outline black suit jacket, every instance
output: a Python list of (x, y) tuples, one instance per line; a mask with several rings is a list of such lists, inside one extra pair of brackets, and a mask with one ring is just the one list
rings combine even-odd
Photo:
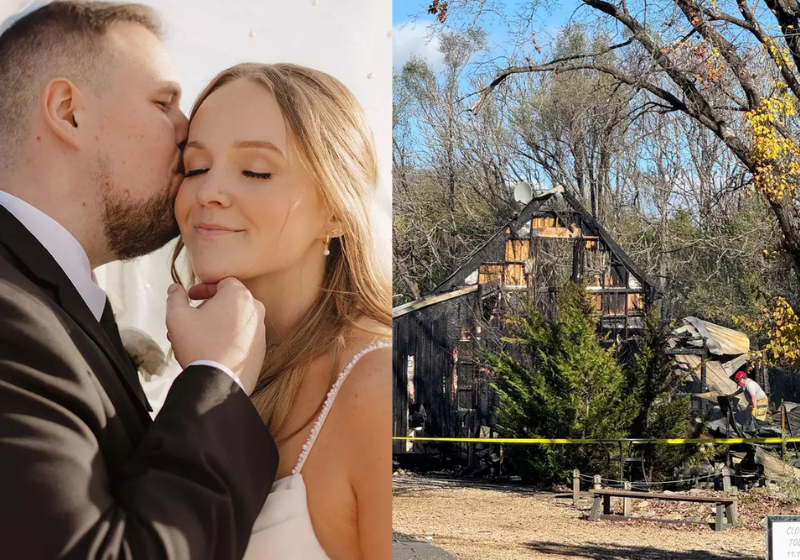
[(156, 420), (151, 421), (135, 369), (110, 340), (68, 278), (49, 253), (9, 212), (0, 206), (0, 556), (4, 559), (106, 558), (157, 559), (230, 559), (243, 557), (254, 522), (268, 494), (277, 469), (278, 455), (273, 441), (247, 396), (228, 375), (214, 367), (190, 366), (176, 379)]

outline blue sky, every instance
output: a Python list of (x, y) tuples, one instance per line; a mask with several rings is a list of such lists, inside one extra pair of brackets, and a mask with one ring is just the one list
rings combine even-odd
[[(431, 0), (395, 0), (393, 4), (392, 40), (393, 46), (392, 60), (394, 72), (399, 73), (407, 60), (413, 55), (425, 59), (436, 72), (443, 70), (443, 56), (438, 50), (438, 39), (431, 34), (432, 29), (441, 29), (442, 25), (437, 22), (435, 17), (426, 13)], [(479, 23), (486, 33), (487, 50), (473, 57), (472, 64), (482, 67), (485, 63), (489, 68), (503, 67), (506, 62), (503, 57), (522, 54), (537, 57), (529, 37), (525, 37), (520, 51), (515, 45), (514, 39), (509, 32), (509, 26), (516, 27), (495, 16), (481, 19)], [(537, 45), (546, 51), (549, 44), (570, 20), (579, 18), (589, 12), (585, 7), (576, 14), (574, 9), (581, 4), (578, 0), (567, 0), (568, 7), (554, 5), (549, 11), (541, 7), (534, 13), (533, 26)], [(522, 10), (531, 5), (532, 0), (507, 0), (501, 3), (505, 10), (501, 17), (512, 19)], [(424, 130), (412, 124), (410, 128), (411, 138), (407, 140), (417, 145), (418, 152), (423, 153), (427, 151), (423, 138)], [(469, 74), (464, 73), (460, 85), (463, 94), (474, 92), (474, 86), (470, 84)], [(457, 27), (460, 22), (451, 20), (445, 22)]]
[[(436, 69), (442, 61), (437, 46), (437, 40), (430, 35), (431, 26), (440, 26), (434, 17), (426, 13), (431, 0), (394, 0), (393, 5), (393, 66), (397, 71), (414, 54), (425, 59)], [(534, 24), (538, 46), (544, 47), (572, 17), (576, 16), (576, 8), (581, 4), (575, 0), (552, 4), (550, 9), (538, 8), (535, 13)], [(505, 25), (497, 17), (481, 19), (481, 24), (487, 34), (488, 44), (488, 56), (492, 58), (510, 55), (514, 49), (513, 42)], [(503, 3), (505, 7), (504, 17), (512, 18), (531, 4), (531, 0), (509, 0)], [(577, 11), (577, 17), (587, 12), (587, 8)]]

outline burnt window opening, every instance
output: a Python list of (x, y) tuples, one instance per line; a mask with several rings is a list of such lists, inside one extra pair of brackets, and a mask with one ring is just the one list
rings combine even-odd
[(622, 263), (616, 260), (616, 258), (612, 258), (612, 262), (607, 275), (605, 286), (608, 287), (627, 287), (628, 283), (628, 270)]
[(416, 402), (415, 373), (415, 355), (411, 355), (407, 357), (407, 402), (411, 404)]
[(628, 293), (624, 292), (616, 293), (595, 293), (591, 295), (592, 305), (599, 311), (602, 316), (611, 316), (642, 315), (644, 312), (645, 300), (643, 293)]
[(466, 318), (460, 328), (460, 341), (465, 342), (471, 341), (480, 338), (480, 327), (476, 318), (475, 317), (473, 312), (469, 312)]
[(499, 291), (494, 291), (496, 292), (487, 295), (481, 298), (481, 313), (483, 321), (488, 323), (498, 308), (500, 303), (500, 295)]
[(524, 267), (524, 263), (507, 263), (505, 266), (505, 272), (503, 285), (507, 287), (523, 288), (527, 287), (527, 284)]

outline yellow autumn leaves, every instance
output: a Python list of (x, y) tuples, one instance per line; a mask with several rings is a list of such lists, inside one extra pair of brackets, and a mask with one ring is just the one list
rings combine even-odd
[(750, 134), (752, 142), (751, 156), (755, 167), (753, 179), (756, 189), (770, 202), (780, 201), (784, 196), (794, 196), (797, 191), (797, 184), (800, 179), (800, 147), (796, 141), (781, 131), (786, 125), (786, 118), (795, 116), (795, 106), (793, 98), (788, 91), (781, 95), (762, 99), (759, 106), (745, 114), (747, 129)]
[(770, 364), (781, 362), (788, 363), (797, 363), (800, 359), (800, 320), (792, 307), (787, 300), (780, 296), (772, 299), (770, 306), (760, 307), (761, 317), (756, 320), (749, 320), (743, 317), (733, 317), (734, 324), (739, 325), (751, 332), (767, 336), (767, 342), (761, 349), (750, 353), (754, 361)]

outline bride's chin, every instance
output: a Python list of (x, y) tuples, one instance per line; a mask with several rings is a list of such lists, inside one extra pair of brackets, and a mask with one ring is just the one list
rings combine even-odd
[(212, 284), (216, 283), (229, 276), (231, 274), (226, 274), (222, 271), (215, 271), (199, 270), (195, 269), (195, 275), (201, 283)]

